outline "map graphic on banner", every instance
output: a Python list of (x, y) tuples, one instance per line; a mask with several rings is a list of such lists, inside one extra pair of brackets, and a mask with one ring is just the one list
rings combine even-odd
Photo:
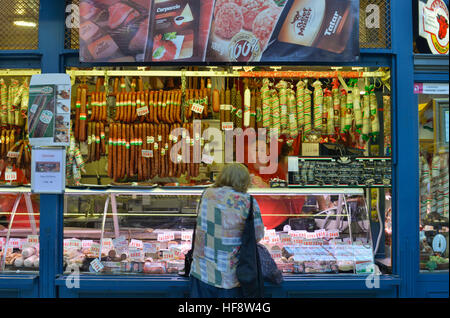
[(359, 56), (359, 1), (352, 0), (151, 0), (80, 0), (80, 62), (108, 62), (112, 63), (135, 62), (234, 62), (240, 63), (255, 62), (330, 61), (356, 61)]

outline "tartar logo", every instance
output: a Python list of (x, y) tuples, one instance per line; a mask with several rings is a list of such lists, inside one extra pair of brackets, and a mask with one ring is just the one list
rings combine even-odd
[(312, 9), (310, 8), (303, 8), (302, 12), (298, 11), (297, 11), (291, 22), (294, 26), (295, 32), (300, 36), (304, 36), (304, 32), (309, 21), (312, 13)]

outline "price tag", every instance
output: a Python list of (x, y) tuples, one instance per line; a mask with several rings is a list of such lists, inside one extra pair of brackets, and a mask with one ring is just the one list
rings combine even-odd
[(65, 239), (64, 242), (64, 248), (70, 249), (68, 248), (80, 249), (81, 247), (81, 241), (73, 238), (74, 239)]
[(100, 250), (100, 244), (95, 242), (93, 242), (90, 247), (90, 250), (92, 254), (99, 254)]
[(133, 248), (141, 249), (141, 251), (144, 247), (143, 242), (140, 240), (138, 240), (132, 239), (129, 245), (129, 247), (135, 247)]
[(201, 114), (203, 113), (204, 106), (200, 104), (197, 103), (193, 103), (191, 107), (191, 111), (196, 113)]
[(174, 258), (178, 258), (182, 256), (182, 253), (180, 247), (176, 246), (173, 246), (169, 248), (169, 251), (173, 254)]
[(83, 249), (86, 248), (90, 248), (93, 243), (93, 241), (91, 240), (82, 240), (81, 244)]
[(294, 237), (292, 240), (293, 244), (299, 245), (303, 245), (303, 238), (298, 237)]
[(19, 238), (11, 238), (8, 243), (8, 247), (15, 248), (19, 248), (21, 241)]
[(169, 260), (174, 259), (174, 255), (172, 250), (162, 250), (162, 259), (165, 260)]
[(317, 238), (322, 238), (326, 236), (327, 232), (326, 230), (322, 229), (318, 230), (316, 230), (315, 233)]
[(202, 162), (203, 162), (207, 164), (212, 164), (214, 160), (214, 157), (206, 154), (203, 154), (202, 157)]
[(269, 236), (269, 244), (275, 244), (280, 243), (280, 239), (278, 235), (274, 235), (276, 236)]
[(152, 136), (147, 136), (147, 144), (151, 144), (154, 143), (154, 137)]
[(144, 243), (144, 247), (143, 249), (144, 253), (155, 253), (157, 252), (156, 245), (151, 243)]
[(338, 238), (339, 236), (339, 230), (330, 230), (332, 231), (327, 231), (326, 237), (331, 238)]
[(27, 243), (31, 244), (29, 245), (34, 245), (39, 243), (39, 235), (28, 235), (27, 238)]
[(145, 158), (153, 158), (153, 150), (150, 150), (142, 149), (142, 157)]
[(159, 233), (157, 237), (157, 241), (161, 242), (165, 242), (169, 241), (174, 240), (174, 232), (165, 232), (163, 233)]
[(233, 130), (234, 127), (233, 122), (222, 122), (222, 130)]
[(302, 156), (319, 156), (319, 143), (303, 143), (302, 146)]
[(181, 240), (186, 241), (192, 241), (193, 236), (193, 232), (189, 231), (182, 231), (181, 234)]
[(281, 243), (288, 244), (292, 243), (291, 242), (291, 236), (287, 234), (283, 233), (279, 235), (279, 236)]
[(149, 112), (148, 107), (146, 106), (142, 107), (141, 107), (136, 110), (137, 112), (137, 116), (144, 116), (148, 114)]
[(107, 248), (108, 249), (112, 249), (113, 247), (113, 242), (111, 238), (106, 238), (102, 240), (102, 247), (103, 249)]
[(98, 258), (94, 259), (90, 264), (90, 265), (95, 272), (100, 272), (104, 267), (103, 265)]
[(7, 153), (7, 157), (10, 158), (18, 158), (20, 154), (19, 152), (14, 152), (10, 151)]
[(5, 171), (5, 181), (15, 181), (17, 178), (17, 172), (15, 171)]
[(144, 251), (141, 249), (134, 248), (130, 248), (129, 252), (129, 256), (132, 261), (142, 261), (144, 257)]
[(276, 235), (276, 231), (273, 229), (269, 229), (271, 230), (265, 230), (265, 235), (270, 236), (274, 236)]
[(282, 256), (282, 252), (280, 248), (275, 247), (270, 250), (270, 253), (273, 259), (280, 259)]

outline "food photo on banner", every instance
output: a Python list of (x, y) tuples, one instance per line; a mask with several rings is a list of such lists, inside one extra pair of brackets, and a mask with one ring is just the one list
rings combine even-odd
[(248, 62), (333, 61), (357, 61), (359, 54), (359, 1), (350, 0), (158, 0), (80, 0), (80, 62), (108, 62), (112, 63), (133, 62)]

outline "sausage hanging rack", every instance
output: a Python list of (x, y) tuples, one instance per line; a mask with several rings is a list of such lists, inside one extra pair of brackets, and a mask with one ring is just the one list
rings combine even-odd
[(359, 67), (352, 68), (352, 71), (341, 71), (340, 68), (334, 68), (330, 71), (278, 71), (279, 67), (271, 67), (273, 71), (252, 71), (252, 67), (244, 67), (243, 72), (238, 68), (234, 67), (232, 71), (220, 71), (214, 70), (213, 66), (207, 71), (193, 71), (181, 70), (173, 71), (151, 70), (90, 70), (67, 70), (66, 73), (70, 75), (73, 83), (76, 77), (91, 76), (120, 77), (124, 76), (161, 77), (231, 77), (252, 78), (256, 77), (260, 78), (264, 77), (277, 78), (334, 78), (338, 77), (347, 78), (382, 78), (386, 76), (386, 72), (380, 69), (376, 71), (371, 71), (363, 70)]

